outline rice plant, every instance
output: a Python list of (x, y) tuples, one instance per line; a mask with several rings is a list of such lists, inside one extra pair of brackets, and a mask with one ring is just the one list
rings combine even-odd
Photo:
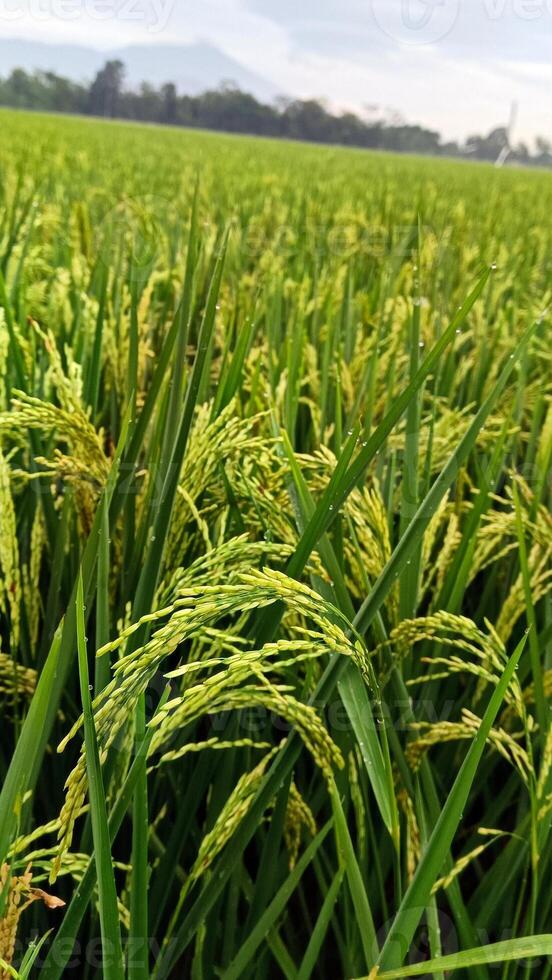
[(552, 976), (552, 739), (550, 717), (552, 686), (552, 412), (550, 303), (552, 182), (547, 174), (239, 138), (2, 112), (0, 250), (0, 977), (232, 980), (435, 977), (514, 980)]

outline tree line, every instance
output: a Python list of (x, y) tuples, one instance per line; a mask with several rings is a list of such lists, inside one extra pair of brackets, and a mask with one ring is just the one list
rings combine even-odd
[(342, 145), (356, 147), (494, 161), (499, 159), (529, 165), (552, 166), (552, 144), (543, 138), (537, 138), (533, 153), (523, 142), (510, 147), (506, 127), (495, 127), (487, 136), (472, 135), (463, 143), (445, 142), (438, 132), (419, 125), (381, 121), (367, 121), (350, 112), (332, 113), (318, 100), (279, 99), (273, 104), (265, 104), (230, 83), (196, 96), (180, 94), (174, 84), (168, 83), (158, 89), (144, 82), (137, 91), (125, 87), (125, 68), (121, 61), (108, 61), (89, 85), (75, 82), (49, 71), (26, 72), (22, 69), (14, 69), (9, 76), (0, 80), (0, 104), (9, 107), (116, 118), (154, 123)]

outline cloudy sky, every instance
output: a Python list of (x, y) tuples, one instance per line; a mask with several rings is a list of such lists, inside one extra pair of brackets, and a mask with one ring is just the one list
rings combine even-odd
[(514, 139), (531, 140), (538, 132), (552, 139), (552, 0), (0, 0), (0, 36), (78, 42), (106, 49), (131, 42), (172, 43), (209, 41), (273, 84), (284, 93), (307, 97), (325, 97), (332, 105), (367, 112), (397, 112), (408, 120), (438, 128), (445, 136), (457, 138), (507, 122), (513, 100), (519, 107)]

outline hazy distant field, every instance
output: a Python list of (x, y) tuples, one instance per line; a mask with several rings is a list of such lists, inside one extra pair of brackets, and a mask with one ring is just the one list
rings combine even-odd
[(549, 699), (552, 692), (552, 376), (551, 372), (552, 174), (295, 144), (0, 111), (0, 866), (0, 977), (13, 962), (23, 976), (137, 978), (337, 978), (421, 976), (513, 980), (551, 976), (552, 752)]

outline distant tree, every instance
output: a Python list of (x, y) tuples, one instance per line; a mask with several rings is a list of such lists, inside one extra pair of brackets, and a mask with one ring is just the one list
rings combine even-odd
[(496, 161), (502, 152), (508, 146), (508, 134), (506, 128), (502, 127), (498, 127), (490, 131), (487, 136), (482, 136), (476, 135), (468, 137), (466, 144), (466, 149), (469, 154), (483, 160)]
[[(52, 72), (29, 73), (17, 68), (5, 79), (0, 78), (0, 104), (20, 108), (80, 113), (218, 130), (396, 151), (552, 167), (552, 143), (543, 137), (536, 138), (536, 152), (532, 155), (525, 143), (509, 148), (507, 129), (498, 126), (485, 136), (476, 134), (469, 137), (464, 145), (442, 141), (439, 133), (419, 125), (409, 125), (395, 112), (362, 118), (351, 112), (335, 114), (321, 101), (279, 98), (271, 105), (261, 103), (251, 95), (242, 91), (231, 81), (225, 81), (219, 87), (196, 96), (179, 95), (174, 83), (167, 83), (158, 89), (144, 82), (138, 90), (124, 88), (124, 66), (121, 61), (113, 60), (106, 63), (89, 87), (72, 82)], [(378, 107), (368, 106), (366, 112)]]
[(535, 142), (536, 147), (538, 155), (552, 156), (552, 143), (547, 139), (541, 136), (537, 136)]
[(314, 100), (302, 101), (297, 100), (292, 102), (287, 106), (282, 114), (282, 121), (284, 128), (284, 134), (295, 139), (304, 139), (316, 142), (323, 142), (332, 143), (337, 130), (336, 117), (332, 116), (319, 101)]
[(36, 72), (31, 74), (19, 69), (14, 69), (8, 78), (0, 81), (0, 102), (5, 105), (21, 108), (41, 109), (47, 111), (53, 111), (79, 113), (86, 111), (88, 93), (86, 88), (61, 77), (51, 72)]
[(178, 117), (178, 96), (176, 86), (172, 83), (166, 83), (161, 90), (162, 114), (162, 121), (168, 124), (176, 124)]
[(47, 108), (47, 101), (38, 75), (27, 74), (23, 69), (14, 69), (5, 83), (11, 106), (20, 107), (24, 107), (28, 105), (38, 108)]
[(49, 106), (53, 111), (79, 113), (86, 110), (87, 91), (85, 87), (74, 83), (52, 72), (38, 73), (39, 79), (48, 91), (49, 101)]
[(223, 88), (206, 92), (196, 98), (193, 116), (195, 125), (206, 128), (216, 129), (231, 132), (254, 133), (261, 135), (278, 135), (278, 119), (276, 111), (272, 107), (261, 104), (252, 96), (227, 83)]
[(381, 125), (377, 123), (373, 124), (369, 127), (357, 116), (352, 113), (345, 113), (336, 118), (336, 126), (335, 131), (340, 143), (344, 145), (361, 146), (377, 145), (381, 135)]
[(542, 137), (537, 137), (535, 142), (536, 148), (536, 155), (532, 160), (539, 166), (548, 167), (552, 167), (552, 144), (549, 140)]
[(526, 164), (530, 163), (531, 157), (529, 150), (527, 146), (524, 142), (519, 142), (515, 147), (513, 151), (513, 156), (516, 161), (520, 163)]
[(119, 60), (111, 60), (99, 71), (90, 88), (89, 97), (89, 111), (94, 115), (112, 117), (116, 116), (119, 108), (125, 71), (123, 63)]
[(451, 157), (456, 157), (462, 154), (462, 151), (457, 142), (453, 141), (449, 141), (440, 145), (440, 154), (444, 156)]
[(143, 83), (140, 87), (139, 92), (134, 101), (137, 108), (135, 115), (136, 118), (149, 122), (163, 122), (163, 101), (160, 93), (152, 86), (148, 83)]

